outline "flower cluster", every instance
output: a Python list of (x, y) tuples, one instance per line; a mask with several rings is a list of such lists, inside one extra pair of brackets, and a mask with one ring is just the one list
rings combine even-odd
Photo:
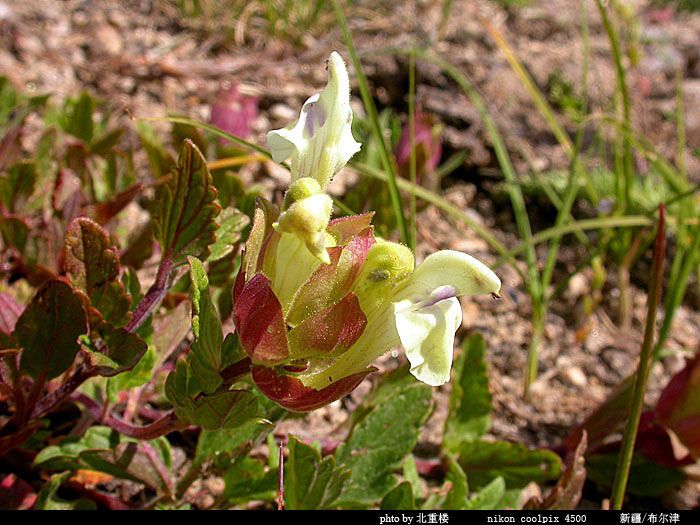
[(370, 364), (392, 348), (403, 346), (415, 377), (435, 387), (449, 381), (455, 332), (462, 320), (462, 311), (456, 296), (495, 293), (501, 288), (499, 278), (482, 263), (467, 254), (445, 250), (431, 255), (416, 267), (413, 253), (405, 246), (375, 238), (371, 213), (331, 220), (332, 199), (324, 192), (330, 181), (360, 148), (351, 133), (352, 113), (349, 102), (349, 79), (342, 59), (334, 51), (328, 61), (328, 85), (305, 102), (298, 120), (286, 128), (268, 132), (268, 142), (275, 162), (291, 159), (292, 181), (280, 211), (267, 201), (259, 200), (240, 270), (233, 292), (235, 325), (242, 345), (252, 362), (252, 378), (264, 394), (288, 410), (309, 411), (327, 404), (351, 392), (373, 369)]

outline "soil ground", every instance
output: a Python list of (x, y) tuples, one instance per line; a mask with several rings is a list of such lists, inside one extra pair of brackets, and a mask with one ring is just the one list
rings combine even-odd
[[(261, 113), (254, 125), (257, 141), (263, 144), (265, 131), (287, 124), (307, 97), (325, 83), (324, 60), (332, 49), (345, 50), (332, 15), (322, 16), (317, 26), (298, 36), (296, 44), (256, 22), (254, 10), (238, 20), (224, 14), (211, 20), (182, 16), (172, 3), (157, 0), (107, 1), (0, 0), (0, 73), (28, 91), (55, 93), (55, 101), (87, 89), (107, 102), (107, 109), (123, 119), (180, 113), (206, 121), (217, 91), (232, 83), (259, 97)], [(358, 2), (350, 12), (350, 25), (379, 103), (406, 112), (408, 61), (382, 52), (388, 48), (406, 48), (412, 41), (432, 42), (435, 49), (463, 69), (478, 86), (505, 137), (520, 174), (532, 169), (542, 172), (565, 168), (568, 161), (523, 87), (485, 29), (485, 20), (503, 32), (540, 88), (546, 91), (555, 77), (580, 90), (584, 44), (578, 0), (540, 0), (523, 7), (505, 9), (496, 2), (455, 1), (445, 27), (440, 28), (442, 2)], [(613, 273), (606, 284), (603, 305), (592, 318), (584, 318), (582, 301), (590, 292), (591, 275), (583, 273), (571, 281), (565, 293), (550, 306), (540, 358), (540, 375), (528, 403), (521, 398), (523, 373), (530, 334), (531, 305), (517, 272), (505, 266), (496, 268), (504, 284), (501, 301), (485, 298), (463, 300), (464, 325), (460, 335), (477, 329), (486, 335), (495, 407), (492, 435), (534, 446), (554, 446), (625, 377), (634, 371), (641, 339), (646, 299), (643, 274), (633, 276), (634, 315), (631, 330), (622, 332), (614, 324), (618, 291)], [(682, 13), (633, 0), (628, 30), (634, 32), (639, 61), (629, 70), (635, 130), (646, 137), (670, 160), (676, 155), (676, 127), (672, 116), (678, 88), (685, 100), (688, 149), (685, 161), (690, 179), (700, 182), (700, 160), (689, 153), (700, 146), (700, 14)], [(436, 68), (419, 62), (417, 98), (422, 107), (442, 122), (445, 154), (464, 149), (469, 153), (464, 164), (443, 183), (446, 199), (488, 227), (509, 247), (518, 243), (507, 201), (499, 199), (493, 174), (497, 164), (475, 108)], [(486, 243), (462, 225), (429, 206), (420, 213), (419, 258), (445, 247), (465, 251), (493, 265), (497, 259)], [(652, 370), (648, 399), (653, 400), (670, 375), (682, 368), (686, 354), (700, 348), (700, 317), (696, 292), (678, 312), (664, 358)], [(608, 42), (593, 2), (584, 1), (590, 29), (590, 103), (592, 111), (610, 110), (615, 90), (615, 77)], [(341, 431), (348, 412), (369, 388), (369, 380), (351, 398), (299, 419), (281, 423), (276, 432), (293, 432), (306, 439), (329, 438)], [(424, 447), (439, 444), (450, 385), (436, 391), (436, 407), (422, 438)], [(271, 191), (280, 191), (286, 183), (271, 166), (262, 166), (251, 174)], [(546, 227), (551, 210), (532, 201), (529, 210), (537, 227)], [(562, 272), (576, 264), (582, 254), (572, 244), (561, 251)], [(391, 369), (404, 361), (402, 354), (384, 357), (380, 366)], [(642, 172), (645, 160), (635, 159)]]

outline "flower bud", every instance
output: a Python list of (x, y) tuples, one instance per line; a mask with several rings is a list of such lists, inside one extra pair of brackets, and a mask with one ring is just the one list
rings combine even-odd
[(326, 229), (329, 223), (332, 209), (332, 198), (322, 191), (317, 181), (310, 178), (303, 178), (294, 182), (287, 193), (284, 204), (285, 211), (281, 213), (275, 227), (278, 232), (296, 235), (306, 246), (310, 252), (324, 264), (328, 264), (330, 260), (326, 248)]

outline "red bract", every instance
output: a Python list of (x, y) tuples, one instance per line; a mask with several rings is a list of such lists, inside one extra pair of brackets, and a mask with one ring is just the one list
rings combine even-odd
[(274, 365), (282, 363), (289, 356), (286, 328), (280, 304), (271, 287), (269, 279), (263, 273), (258, 273), (244, 285), (234, 304), (233, 312), (241, 343), (243, 347), (254, 362), (263, 364)]
[[(307, 411), (329, 404), (352, 391), (372, 369), (333, 380), (324, 388), (316, 389), (303, 385), (303, 373), (326, 366), (349, 349), (361, 336), (367, 324), (367, 319), (353, 290), (367, 257), (367, 253), (375, 242), (370, 214), (338, 219), (330, 222), (326, 231), (336, 244), (327, 249), (330, 263), (309, 268), (310, 259), (297, 260), (290, 254), (277, 252), (289, 246), (290, 237), (284, 238), (273, 226), (279, 212), (267, 202), (259, 202), (243, 262), (233, 290), (233, 315), (241, 345), (253, 363), (252, 374), (253, 380), (265, 395), (288, 410)], [(275, 283), (285, 282), (285, 291), (275, 290)], [(290, 290), (288, 283), (290, 279), (297, 284)], [(285, 274), (281, 280), (278, 274)]]
[(300, 380), (292, 376), (278, 374), (274, 368), (254, 367), (252, 371), (252, 376), (257, 386), (266, 396), (285, 408), (292, 411), (303, 412), (311, 411), (329, 404), (343, 397), (353, 391), (367, 375), (377, 369), (370, 368), (365, 371), (335, 381), (325, 388), (318, 390), (304, 386)]

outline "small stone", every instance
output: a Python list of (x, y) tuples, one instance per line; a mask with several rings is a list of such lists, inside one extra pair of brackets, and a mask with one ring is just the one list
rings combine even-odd
[(115, 28), (108, 24), (103, 24), (97, 28), (95, 35), (97, 45), (106, 53), (113, 56), (120, 54), (123, 50), (123, 41), (119, 32)]
[(565, 381), (573, 386), (581, 388), (587, 385), (587, 378), (585, 374), (581, 368), (577, 366), (570, 366), (562, 370), (562, 377)]

